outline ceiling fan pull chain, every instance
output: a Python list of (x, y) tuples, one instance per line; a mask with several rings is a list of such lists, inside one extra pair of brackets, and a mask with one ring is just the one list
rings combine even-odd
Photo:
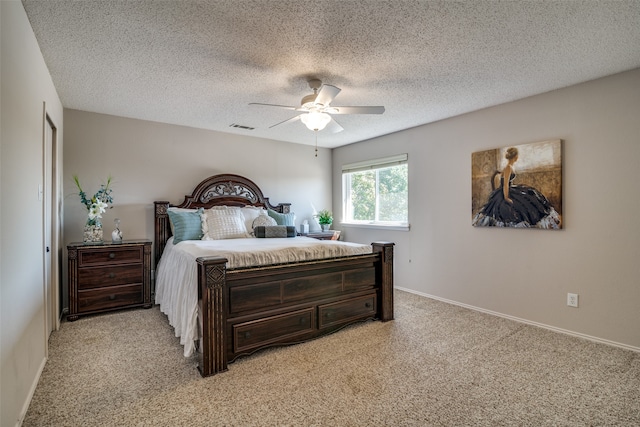
[(315, 157), (319, 156), (318, 155), (317, 140), (317, 138), (318, 130), (316, 130), (314, 131), (315, 137)]

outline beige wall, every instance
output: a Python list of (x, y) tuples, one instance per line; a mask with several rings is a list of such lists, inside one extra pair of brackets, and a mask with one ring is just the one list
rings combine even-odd
[(44, 106), (57, 127), (60, 147), (62, 132), (62, 107), (21, 3), (17, 1), (1, 1), (0, 5), (1, 25), (1, 85), (0, 210), (0, 426), (18, 425), (25, 412), (46, 359), (46, 336), (44, 298), (43, 202), (38, 197), (39, 186), (44, 185), (43, 162), (43, 142)]
[[(409, 156), (409, 212), (411, 228), (408, 232), (342, 227), (345, 237), (362, 243), (382, 239), (396, 242), (396, 286), (420, 293), (512, 317), (617, 343), (640, 350), (640, 224), (637, 217), (640, 212), (640, 69), (594, 81), (336, 149), (333, 156), (334, 206), (341, 206), (341, 164), (406, 152)], [(471, 227), (471, 152), (550, 139), (564, 140), (563, 187), (564, 231), (478, 228)], [(566, 307), (567, 292), (579, 294), (580, 308)]]
[(93, 195), (110, 174), (113, 178), (113, 208), (103, 215), (105, 238), (110, 238), (114, 218), (120, 218), (124, 239), (139, 238), (153, 239), (153, 201), (166, 200), (174, 204), (182, 202), (185, 195), (190, 194), (197, 184), (211, 175), (222, 173), (233, 173), (247, 177), (259, 185), (272, 204), (290, 201), (298, 225), (305, 219), (318, 228), (313, 218), (314, 211), (331, 207), (331, 149), (319, 149), (318, 157), (314, 157), (314, 147), (159, 123), (65, 109), (65, 148), (64, 167), (65, 201), (65, 242), (81, 241), (86, 212), (79, 199), (72, 177), (76, 173), (86, 193)]

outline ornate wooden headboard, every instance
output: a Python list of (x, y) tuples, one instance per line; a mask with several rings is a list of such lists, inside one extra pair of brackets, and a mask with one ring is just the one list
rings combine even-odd
[(215, 206), (235, 206), (242, 207), (248, 205), (264, 207), (282, 213), (290, 213), (290, 203), (281, 203), (277, 205), (271, 205), (258, 186), (248, 178), (232, 174), (220, 174), (209, 177), (196, 186), (191, 195), (186, 195), (183, 202), (177, 205), (172, 205), (167, 201), (154, 201), (155, 213), (154, 238), (155, 244), (155, 258), (156, 266), (162, 254), (167, 241), (172, 235), (167, 212), (168, 207), (174, 207), (190, 209), (196, 209), (201, 207), (206, 209)]

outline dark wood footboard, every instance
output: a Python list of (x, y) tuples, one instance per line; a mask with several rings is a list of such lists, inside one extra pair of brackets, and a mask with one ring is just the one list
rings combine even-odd
[(274, 266), (226, 270), (226, 258), (212, 257), (198, 259), (198, 286), (202, 306), (203, 342), (199, 370), (202, 376), (209, 376), (227, 370), (227, 365), (237, 358), (271, 346), (300, 343), (335, 331), (353, 323), (371, 319), (386, 321), (393, 320), (393, 243), (385, 242), (372, 243), (373, 254)]

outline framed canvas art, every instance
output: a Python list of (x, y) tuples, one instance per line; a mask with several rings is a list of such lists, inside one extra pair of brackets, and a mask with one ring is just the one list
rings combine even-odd
[(500, 148), (472, 153), (472, 225), (476, 227), (491, 227), (561, 229), (563, 224), (562, 219), (562, 140), (551, 140)]

